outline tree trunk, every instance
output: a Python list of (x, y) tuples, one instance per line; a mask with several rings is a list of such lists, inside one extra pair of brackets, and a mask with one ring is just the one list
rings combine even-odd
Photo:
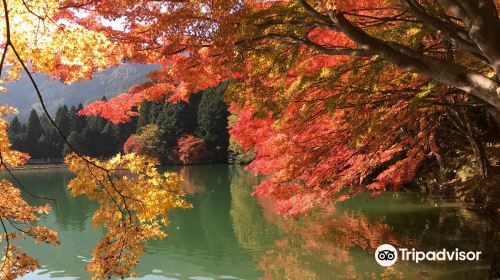
[(488, 176), (488, 172), (490, 168), (490, 164), (487, 158), (484, 147), (480, 140), (477, 137), (473, 136), (467, 136), (468, 140), (472, 148), (474, 155), (476, 159), (479, 164), (481, 175), (484, 179)]
[(467, 113), (468, 112), (463, 112), (463, 117), (465, 122), (467, 133), (467, 138), (472, 148), (475, 157), (479, 165), (482, 178), (486, 178), (488, 176), (488, 172), (490, 168), (490, 164), (487, 158), (483, 143), (479, 138)]

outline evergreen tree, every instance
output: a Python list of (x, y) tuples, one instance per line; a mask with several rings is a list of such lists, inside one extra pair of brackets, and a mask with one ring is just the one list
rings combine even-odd
[(40, 153), (39, 152), (38, 142), (42, 134), (42, 128), (39, 117), (35, 109), (31, 110), (25, 137), (25, 141), (26, 145), (25, 150), (34, 158), (38, 158)]
[[(79, 116), (75, 114), (74, 119), (75, 124), (74, 125), (74, 131), (81, 133), (83, 130), (87, 125), (87, 117), (85, 116)], [(83, 105), (80, 103), (77, 108), (76, 111), (76, 113), (83, 109)]]
[(109, 121), (101, 132), (100, 138), (103, 144), (100, 150), (100, 156), (105, 157), (110, 157), (116, 154), (122, 149), (123, 143), (119, 143), (120, 134), (119, 127), (110, 122)]
[(167, 102), (164, 99), (163, 101), (157, 102), (153, 102), (150, 109), (149, 114), (149, 123), (154, 124), (152, 123), (156, 123), (157, 119), (158, 119), (159, 115), (163, 110)]
[(13, 149), (18, 150), (23, 150), (25, 145), (25, 132), (26, 128), (25, 125), (20, 122), (17, 116), (15, 117), (14, 117), (10, 124), (8, 132), (8, 136), (11, 142)]
[(173, 159), (168, 157), (172, 149), (176, 147), (178, 138), (185, 134), (193, 134), (196, 128), (196, 109), (191, 105), (182, 101), (174, 104), (166, 102), (163, 107), (163, 109), (159, 114), (156, 123), (160, 130), (161, 140), (159, 151), (160, 159), (161, 163), (169, 163)]
[(22, 133), (21, 128), (22, 130), (22, 125), (17, 116), (13, 118), (9, 127), (9, 134), (16, 135)]
[[(82, 154), (95, 157), (110, 157), (120, 152), (126, 140), (133, 134), (137, 132), (138, 139), (142, 139), (150, 154), (158, 156), (162, 164), (179, 163), (178, 146), (178, 140), (187, 135), (196, 135), (203, 140), (203, 145), (206, 149), (205, 158), (212, 162), (226, 162), (227, 158), (228, 135), (227, 130), (227, 106), (222, 99), (222, 93), (226, 87), (222, 86), (191, 96), (189, 102), (180, 102), (173, 104), (165, 101), (155, 102), (145, 101), (139, 108), (141, 116), (128, 123), (116, 125), (98, 116), (77, 116), (78, 111), (82, 110), (84, 105), (72, 106), (69, 110), (66, 105), (59, 107), (55, 116), (55, 123), (66, 137), (72, 146)], [(21, 123), (17, 117), (12, 120), (9, 131), (9, 138), (15, 149), (29, 153), (33, 159), (60, 159), (70, 151), (68, 147), (45, 115), (39, 117), (36, 111), (32, 109), (27, 127)]]
[[(67, 138), (72, 147), (79, 151), (80, 151), (82, 147), (81, 140), (81, 135), (75, 131), (71, 131)], [(72, 151), (70, 149), (68, 146), (68, 145), (64, 145), (63, 151), (62, 152), (64, 156)]]
[(158, 117), (164, 107), (165, 101), (158, 102), (148, 101), (144, 101), (141, 105), (139, 109), (140, 116), (139, 117), (137, 123), (137, 127), (138, 131), (143, 127), (149, 124), (157, 123), (156, 122)]
[(124, 123), (119, 125), (119, 141), (120, 143), (124, 143), (130, 136), (131, 135), (136, 133), (138, 124), (138, 118), (133, 118), (130, 122)]
[(77, 108), (75, 106), (71, 106), (71, 107), (68, 114), (70, 122), (70, 131), (76, 131), (77, 113)]
[(150, 119), (149, 119), (151, 108), (153, 102), (149, 101), (144, 101), (139, 108), (139, 115), (137, 123), (137, 129), (139, 132), (139, 129), (150, 123)]
[(63, 140), (60, 135), (53, 126), (50, 122), (47, 116), (43, 115), (40, 119), (42, 130), (42, 135), (39, 140), (38, 148), (40, 153), (38, 154), (39, 158), (48, 159), (53, 159), (57, 158), (58, 159), (62, 157)]
[(63, 135), (68, 136), (71, 130), (71, 124), (68, 107), (66, 105), (62, 105), (64, 106), (58, 108), (55, 118), (55, 122), (57, 126), (62, 133)]
[[(55, 122), (61, 133), (66, 137), (68, 137), (72, 129), (72, 124), (67, 105), (62, 105), (64, 106), (59, 107), (56, 113)], [(64, 139), (61, 137), (54, 138), (52, 137), (48, 137), (49, 139), (47, 140), (51, 146), (55, 146), (55, 150), (51, 153), (59, 158), (65, 155), (63, 151), (65, 147)], [(49, 130), (50, 132), (50, 127)]]
[(82, 153), (91, 156), (98, 156), (101, 149), (107, 144), (102, 142), (101, 133), (106, 123), (99, 117), (94, 116), (86, 118), (88, 119), (87, 126), (83, 130), (81, 135), (82, 139)]
[(207, 149), (214, 153), (215, 157), (213, 160), (217, 162), (226, 162), (228, 158), (229, 137), (227, 128), (228, 124), (228, 107), (223, 100), (223, 93), (225, 90), (225, 85), (222, 85), (216, 88), (204, 91), (199, 105), (197, 121), (198, 125), (197, 130), (197, 134), (204, 142)]

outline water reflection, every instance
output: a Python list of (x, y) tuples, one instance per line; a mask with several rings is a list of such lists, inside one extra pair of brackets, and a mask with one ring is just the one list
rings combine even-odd
[(339, 211), (335, 208), (330, 206), (298, 221), (282, 221), (278, 223), (284, 234), (284, 238), (276, 241), (274, 247), (258, 258), (257, 267), (265, 272), (264, 279), (327, 279), (331, 278), (340, 279), (352, 279), (378, 276), (374, 279), (381, 279), (387, 277), (401, 276), (400, 272), (393, 270), (381, 271), (373, 259), (372, 254), (380, 244), (388, 243), (400, 247), (410, 247), (415, 243), (411, 240), (397, 235), (389, 225), (379, 222), (371, 222), (361, 213), (351, 213)]
[(424, 263), (411, 266), (409, 270), (420, 275), (424, 275), (430, 279), (471, 279), (500, 278), (498, 269), (492, 269), (492, 265), (498, 267), (498, 258), (500, 234), (498, 221), (480, 215), (467, 209), (455, 202), (440, 198), (404, 195), (395, 195), (382, 196), (381, 200), (363, 205), (357, 204), (353, 201), (347, 202), (343, 205), (344, 209), (351, 209), (363, 211), (371, 219), (380, 219), (392, 226), (397, 234), (411, 238), (418, 243), (417, 249), (425, 251), (444, 249), (452, 250), (456, 248), (467, 251), (482, 251), (481, 262), (440, 262)]
[[(379, 212), (369, 206), (373, 202), (368, 202), (368, 209), (364, 209), (361, 203), (335, 208), (329, 207), (297, 221), (281, 221), (277, 223), (283, 231), (285, 237), (276, 242), (274, 248), (258, 258), (257, 267), (265, 272), (264, 279), (327, 279), (332, 276), (336, 279), (481, 279), (498, 277), (498, 272), (491, 270), (490, 264), (496, 261), (495, 254), (498, 243), (498, 227), (490, 221), (482, 220), (471, 212), (458, 207), (457, 204), (431, 200), (424, 200), (420, 203), (410, 204), (414, 197), (395, 198), (386, 196), (377, 202)], [(378, 266), (373, 259), (373, 253), (377, 246), (386, 243), (400, 247), (428, 251), (439, 250), (446, 247), (450, 251), (456, 248), (467, 251), (483, 251), (482, 262), (425, 262), (417, 264), (408, 262), (399, 262), (393, 267), (386, 269)]]
[[(53, 212), (56, 216), (55, 222), (64, 230), (83, 230), (85, 227), (85, 222), (96, 208), (95, 204), (91, 203), (86, 199), (82, 197), (75, 198), (70, 195), (66, 188), (67, 184), (74, 176), (64, 168), (55, 168), (50, 170), (26, 170), (16, 171), (16, 175), (20, 178), (22, 184), (34, 194), (40, 196), (54, 199), (56, 203), (53, 208)], [(43, 204), (47, 202), (23, 193), (23, 197), (29, 204)]]
[[(336, 206), (329, 206), (297, 220), (284, 220), (274, 214), (272, 201), (258, 200), (250, 196), (247, 187), (258, 183), (258, 179), (240, 171), (233, 179), (231, 187), (232, 201), (231, 215), (236, 234), (242, 246), (252, 248), (265, 248), (269, 245), (262, 241), (276, 240), (264, 254), (258, 254), (254, 257), (257, 267), (264, 272), (263, 279), (480, 279), (498, 277), (498, 271), (491, 268), (500, 266), (496, 263), (500, 238), (498, 223), (476, 214), (453, 201), (407, 194), (386, 194), (375, 200), (369, 200), (368, 195), (352, 199)], [(482, 261), (474, 263), (452, 262), (426, 262), (417, 264), (406, 262), (399, 262), (394, 267), (385, 269), (377, 265), (373, 258), (373, 253), (378, 246), (385, 243), (426, 251), (459, 248), (466, 251), (483, 251)]]
[(143, 261), (139, 268), (151, 267), (160, 269), (165, 272), (174, 271), (193, 277), (211, 277), (218, 279), (222, 276), (255, 279), (259, 274), (253, 265), (251, 255), (239, 247), (232, 228), (229, 212), (231, 202), (229, 188), (230, 173), (227, 165), (216, 165), (214, 166), (197, 166), (189, 167), (189, 180), (194, 184), (202, 184), (205, 191), (194, 193), (188, 200), (194, 205), (193, 209), (187, 210), (174, 210), (170, 215), (171, 223), (167, 229), (168, 239), (149, 242), (147, 248), (149, 254), (143, 257)]
[[(272, 205), (267, 203), (271, 201), (262, 200), (258, 200), (250, 195), (251, 187), (259, 183), (259, 178), (250, 175), (238, 167), (231, 167), (231, 184), (230, 188), (231, 198), (231, 207), (230, 211), (231, 219), (235, 235), (241, 247), (248, 251), (259, 252), (263, 251), (268, 248), (272, 247), (274, 241), (282, 236), (281, 232), (270, 217), (274, 217), (274, 214), (267, 215), (268, 219), (265, 218), (264, 211), (272, 210)], [(262, 205), (271, 206), (263, 208)]]
[[(373, 201), (363, 196), (345, 202), (335, 207), (327, 207), (299, 220), (284, 220), (274, 214), (272, 201), (256, 199), (250, 195), (251, 187), (260, 180), (235, 166), (215, 165), (169, 168), (182, 173), (186, 180), (183, 186), (195, 208), (188, 210), (175, 209), (170, 215), (171, 223), (167, 229), (168, 238), (147, 243), (147, 251), (137, 269), (144, 279), (401, 279), (483, 279), (496, 274), (490, 268), (498, 249), (500, 237), (497, 224), (459, 206), (455, 203), (439, 199), (402, 194), (386, 194)], [(57, 199), (58, 210), (41, 219), (41, 223), (58, 231), (62, 244), (58, 246), (35, 245), (29, 241), (21, 241), (21, 246), (41, 262), (44, 268), (22, 279), (89, 279), (90, 275), (84, 269), (93, 248), (102, 234), (101, 230), (91, 228), (90, 217), (97, 206), (83, 198), (73, 198), (66, 192), (66, 184), (73, 176), (63, 168), (37, 171), (17, 171), (17, 175), (33, 193)], [(447, 262), (414, 264), (399, 262), (391, 269), (384, 269), (376, 264), (373, 258), (373, 252), (378, 245), (385, 242), (408, 247), (414, 246), (420, 250), (437, 250), (443, 248), (482, 251), (483, 260), (478, 263)], [(33, 198), (25, 196), (30, 203), (43, 203)]]
[(182, 176), (183, 180), (181, 183), (181, 187), (184, 192), (191, 195), (197, 193), (201, 192), (205, 190), (205, 185), (203, 182), (203, 178), (199, 177), (202, 170), (202, 169), (198, 168), (198, 169), (185, 166), (184, 166), (175, 171), (177, 171), (181, 176)]
[[(249, 194), (248, 187), (258, 184), (258, 179), (243, 172), (239, 169), (235, 169), (231, 188), (232, 204), (231, 213), (234, 229), (242, 247), (247, 248), (270, 248), (255, 256), (256, 266), (264, 272), (263, 279), (320, 279), (357, 278), (360, 274), (360, 270), (367, 272), (374, 268), (374, 263), (370, 257), (362, 252), (373, 252), (378, 245), (388, 242), (397, 245), (408, 246), (413, 243), (409, 240), (398, 237), (387, 224), (380, 222), (371, 223), (362, 213), (350, 213), (338, 210), (332, 206), (327, 207), (307, 217), (296, 220), (291, 219), (285, 220), (274, 214), (272, 201), (266, 200), (257, 200)], [(364, 254), (363, 258), (353, 259), (358, 254)]]

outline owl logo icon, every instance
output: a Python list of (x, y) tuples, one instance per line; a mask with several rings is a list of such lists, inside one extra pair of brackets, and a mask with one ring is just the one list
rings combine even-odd
[(389, 244), (384, 244), (379, 246), (375, 252), (375, 259), (378, 264), (382, 266), (387, 267), (392, 266), (397, 260), (398, 259), (397, 250), (395, 247)]

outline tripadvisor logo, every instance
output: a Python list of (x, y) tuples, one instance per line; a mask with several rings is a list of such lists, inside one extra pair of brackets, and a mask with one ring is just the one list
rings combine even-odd
[(375, 259), (379, 265), (386, 267), (391, 266), (396, 262), (398, 258), (398, 254), (396, 248), (393, 246), (389, 244), (383, 244), (378, 247), (375, 253)]
[(391, 266), (399, 259), (403, 261), (412, 261), (416, 263), (423, 261), (479, 261), (480, 259), (481, 251), (460, 251), (458, 248), (451, 251), (444, 249), (437, 251), (418, 251), (413, 248), (411, 250), (406, 248), (399, 248), (399, 251), (393, 246), (389, 244), (384, 244), (379, 246), (375, 252), (375, 259), (378, 264), (385, 267)]

